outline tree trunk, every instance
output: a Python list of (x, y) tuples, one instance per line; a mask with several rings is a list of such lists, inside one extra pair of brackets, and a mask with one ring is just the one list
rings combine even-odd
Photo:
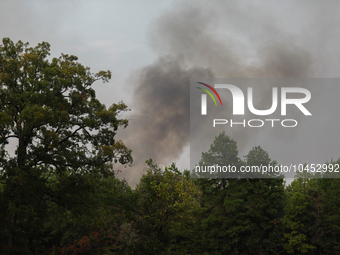
[[(13, 250), (14, 246), (14, 235), (17, 218), (16, 210), (19, 206), (14, 202), (16, 201), (12, 201), (10, 205), (11, 210), (10, 223), (9, 229), (8, 242), (9, 254), (11, 254)], [(25, 159), (27, 151), (27, 146), (22, 138), (20, 138), (19, 141), (18, 151), (17, 158), (17, 164), (19, 171), (21, 171), (25, 169)], [(20, 185), (17, 183), (12, 183), (14, 184), (13, 188), (13, 192), (14, 194), (13, 199), (15, 199), (17, 195), (16, 188)], [(21, 130), (20, 122), (19, 126)]]
[(15, 203), (13, 202), (10, 206), (10, 207), (13, 211), (10, 218), (10, 225), (8, 239), (8, 254), (11, 254), (14, 246), (13, 241), (13, 234), (16, 221), (17, 217), (16, 211), (15, 213), (17, 207)]

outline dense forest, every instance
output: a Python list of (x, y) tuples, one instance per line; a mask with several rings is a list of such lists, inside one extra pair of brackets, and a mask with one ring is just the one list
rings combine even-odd
[[(132, 189), (126, 181), (117, 178), (117, 170), (126, 171), (124, 167), (132, 164), (132, 152), (121, 141), (114, 139), (119, 128), (128, 126), (128, 121), (119, 116), (129, 108), (122, 102), (107, 107), (97, 99), (91, 84), (98, 80), (107, 82), (111, 76), (110, 70), (94, 74), (86, 67), (77, 62), (77, 57), (63, 54), (60, 58), (49, 58), (49, 43), (42, 43), (33, 49), (23, 42), (14, 43), (6, 37), (0, 47), (0, 248), (0, 254), (71, 254), (263, 254), (340, 254), (340, 178), (318, 178), (307, 172), (298, 173), (293, 181), (287, 186), (281, 175), (270, 178), (194, 178), (189, 170), (178, 169), (174, 163), (164, 168), (151, 159), (146, 161), (146, 170), (136, 188)], [(238, 155), (237, 142), (224, 133), (220, 133), (212, 143), (209, 151), (203, 153), (199, 165), (224, 164), (239, 167), (246, 165), (277, 164), (259, 145), (242, 158)], [(17, 142), (15, 153), (8, 150), (13, 141)], [(339, 164), (339, 160), (330, 164)]]

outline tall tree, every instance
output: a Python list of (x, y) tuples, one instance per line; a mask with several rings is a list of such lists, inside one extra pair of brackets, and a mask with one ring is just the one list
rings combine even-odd
[(199, 201), (201, 195), (200, 191), (192, 179), (178, 170), (174, 163), (164, 170), (151, 160), (147, 160), (148, 168), (147, 172), (142, 178), (136, 189), (139, 199), (140, 220), (136, 223), (139, 227), (142, 240), (145, 244), (142, 250), (141, 248), (138, 254), (197, 254), (197, 245), (199, 245), (195, 231), (196, 217), (201, 211), (201, 207)]
[[(32, 48), (26, 43), (19, 41), (15, 44), (8, 38), (4, 38), (0, 47), (0, 158), (1, 180), (6, 210), (4, 217), (8, 223), (1, 227), (2, 236), (7, 238), (1, 240), (2, 247), (7, 247), (7, 252), (13, 254), (36, 253), (36, 248), (35, 238), (42, 235), (43, 228), (42, 223), (50, 203), (54, 203), (69, 210), (82, 210), (81, 207), (86, 208), (87, 200), (81, 193), (91, 189), (91, 178), (83, 178), (88, 175), (103, 175), (112, 168), (112, 162), (119, 162), (123, 164), (132, 163), (131, 150), (127, 149), (123, 143), (114, 139), (118, 127), (126, 127), (129, 122), (125, 119), (119, 119), (119, 114), (127, 110), (127, 106), (123, 103), (114, 104), (108, 108), (96, 98), (92, 85), (95, 81), (100, 80), (107, 83), (111, 76), (110, 71), (101, 71), (95, 74), (91, 73), (89, 68), (84, 66), (77, 62), (77, 57), (63, 54), (58, 58), (49, 59), (50, 44), (43, 42)], [(6, 146), (10, 143), (17, 144), (15, 155), (8, 154)]]
[(325, 171), (326, 167), (329, 172), (325, 173), (321, 179), (317, 179), (318, 189), (311, 196), (315, 206), (316, 210), (315, 210), (318, 227), (317, 231), (315, 234), (316, 238), (313, 239), (314, 242), (320, 246), (317, 246), (318, 250), (322, 250), (317, 254), (340, 254), (340, 241), (338, 237), (340, 234), (340, 216), (339, 212), (340, 208), (340, 180), (338, 177), (339, 172), (338, 168), (340, 164), (340, 159), (325, 163), (323, 166)]
[[(244, 238), (249, 252), (253, 254), (269, 254), (282, 253), (281, 241), (282, 236), (279, 230), (281, 216), (283, 212), (284, 182), (283, 177), (274, 172), (266, 174), (258, 173), (250, 178), (246, 178), (239, 180), (239, 186), (243, 186), (243, 197), (241, 194), (241, 198), (244, 202), (244, 218), (239, 217), (242, 223), (247, 225), (249, 230)], [(245, 165), (250, 167), (259, 166), (274, 166), (278, 163), (269, 157), (269, 154), (259, 146), (254, 146), (245, 157)]]
[[(204, 179), (198, 179), (197, 182), (201, 189), (203, 194), (202, 199), (202, 206), (206, 208), (206, 210), (202, 216), (202, 228), (201, 233), (202, 243), (206, 251), (210, 254), (225, 254), (230, 252), (230, 237), (227, 232), (229, 220), (227, 210), (232, 207), (236, 207), (236, 204), (230, 205), (232, 204), (227, 205), (228, 201), (228, 197), (232, 192), (233, 183), (237, 182), (237, 179), (231, 179), (230, 177), (237, 177), (237, 174), (229, 175), (228, 173), (218, 174), (208, 174), (203, 175)], [(199, 164), (200, 167), (217, 166), (229, 166), (236, 167), (238, 170), (242, 162), (238, 156), (237, 142), (230, 138), (225, 132), (221, 132), (218, 136), (216, 136), (208, 151), (203, 153)]]
[(245, 163), (238, 158), (238, 152), (236, 142), (222, 131), (215, 139), (211, 146), (209, 151), (202, 153), (202, 158), (199, 165), (206, 165), (235, 166), (237, 171), (231, 175), (226, 174), (226, 178), (219, 178), (201, 179), (197, 181), (200, 185), (203, 192), (202, 200), (207, 210), (202, 221), (202, 240), (208, 253), (213, 254), (274, 254), (282, 251), (278, 229), (280, 216), (283, 210), (284, 183), (282, 178), (275, 179), (271, 178), (259, 179), (259, 177), (274, 177), (273, 175), (267, 176), (263, 176), (259, 174), (252, 175), (248, 173), (244, 174), (238, 172), (242, 166), (276, 165), (275, 161), (271, 160), (267, 152), (263, 150), (260, 146), (254, 147), (245, 157)]
[(320, 254), (317, 250), (320, 239), (320, 234), (319, 228), (321, 215), (320, 212), (320, 203), (321, 191), (318, 186), (318, 180), (314, 178), (313, 174), (304, 171), (297, 173), (293, 182), (286, 188), (287, 200), (285, 208), (285, 214), (282, 219), (282, 223), (284, 238), (284, 247), (288, 254), (300, 254), (304, 253), (311, 254)]

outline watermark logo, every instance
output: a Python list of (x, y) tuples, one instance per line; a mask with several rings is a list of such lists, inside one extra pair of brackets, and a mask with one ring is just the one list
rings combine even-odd
[[(269, 109), (265, 109), (259, 110), (254, 107), (253, 88), (248, 86), (246, 96), (248, 110), (253, 114), (259, 116), (267, 116), (273, 114), (277, 109), (279, 104), (278, 102), (280, 98), (280, 112), (281, 116), (287, 116), (287, 105), (295, 105), (304, 115), (309, 116), (313, 115), (307, 110), (304, 104), (311, 100), (311, 94), (309, 90), (301, 87), (280, 87), (282, 88), (274, 87), (272, 89), (272, 103)], [(230, 84), (215, 84), (214, 88), (207, 84), (198, 81), (197, 83), (205, 86), (215, 93), (219, 100), (222, 107), (221, 98), (215, 89), (227, 89), (228, 93), (231, 93), (233, 101), (232, 112), (234, 116), (245, 115), (245, 96), (242, 90), (237, 86)], [(266, 121), (271, 123), (272, 127), (274, 127), (274, 121), (280, 121), (283, 127), (294, 127), (297, 125), (297, 121), (293, 119), (282, 120), (276, 119), (267, 119), (263, 120), (259, 119), (252, 119), (248, 121), (244, 120), (241, 122), (234, 122), (234, 125), (241, 124), (245, 127), (247, 122), (249, 127), (262, 127)], [(201, 94), (201, 115), (207, 115), (207, 94)], [(213, 125), (214, 127), (218, 124), (224, 124), (231, 123), (231, 128), (232, 126), (233, 120), (219, 119), (214, 119)], [(217, 104), (215, 98), (208, 90), (200, 87), (196, 87), (210, 95), (216, 106)], [(293, 125), (286, 125), (287, 121), (293, 123)]]
[[(301, 77), (279, 78), (242, 78), (232, 77), (226, 78), (202, 77), (200, 72), (199, 76), (190, 78), (190, 84), (188, 84), (190, 104), (189, 124), (187, 128), (190, 132), (190, 167), (193, 178), (250, 178), (293, 178), (296, 173), (305, 173), (312, 178), (340, 178), (340, 160), (333, 160), (340, 151), (340, 138), (337, 134), (340, 124), (340, 85), (340, 78), (305, 78)], [(242, 155), (246, 155), (245, 160), (241, 159)]]
[[(201, 97), (201, 113), (202, 115), (206, 115), (207, 113), (207, 96), (206, 94), (202, 94)], [(211, 86), (207, 84), (201, 82), (197, 82), (197, 83), (205, 86), (215, 93), (215, 94), (219, 100), (219, 101), (222, 107), (222, 102), (220, 97), (216, 90)], [(210, 96), (213, 100), (216, 106), (217, 106), (216, 100), (215, 99), (213, 95), (206, 89), (199, 87), (197, 87), (197, 88), (202, 90), (206, 92), (206, 93), (210, 95)]]

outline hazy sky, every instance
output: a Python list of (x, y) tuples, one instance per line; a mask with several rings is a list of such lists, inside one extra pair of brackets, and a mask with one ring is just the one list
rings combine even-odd
[(151, 62), (155, 57), (148, 44), (148, 30), (153, 20), (168, 6), (170, 1), (154, 1), (150, 0), (140, 1), (98, 1), (76, 0), (47, 1), (43, 0), (0, 0), (0, 38), (8, 37), (15, 42), (19, 40), (30, 43), (32, 47), (45, 40), (51, 44), (51, 57), (58, 57), (61, 53), (77, 55), (81, 64), (91, 67), (94, 72), (100, 70), (112, 70), (112, 79), (108, 85), (96, 84), (98, 97), (108, 105), (118, 101), (123, 100), (130, 104), (132, 99), (132, 89), (127, 80), (131, 72)]
[(133, 184), (137, 183), (141, 175), (144, 161), (148, 158), (153, 158), (162, 164), (168, 164), (172, 161), (178, 161), (181, 168), (189, 167), (188, 151), (189, 133), (188, 89), (190, 77), (242, 77), (246, 78), (261, 77), (339, 77), (340, 69), (340, 28), (339, 1), (175, 1), (158, 1), (154, 0), (132, 1), (68, 0), (63, 1), (41, 0), (0, 0), (0, 38), (9, 37), (14, 41), (21, 40), (33, 46), (42, 41), (48, 41), (51, 45), (52, 57), (57, 57), (62, 53), (72, 54), (79, 57), (79, 62), (95, 71), (112, 70), (112, 79), (109, 84), (95, 83), (98, 98), (107, 105), (123, 100), (131, 108), (130, 125), (120, 136), (133, 151), (136, 165), (131, 169), (124, 169), (123, 176)]

